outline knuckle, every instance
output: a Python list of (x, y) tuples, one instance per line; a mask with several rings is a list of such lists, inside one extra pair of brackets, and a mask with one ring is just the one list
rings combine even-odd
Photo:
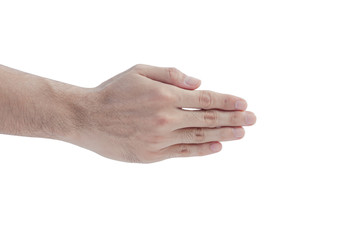
[(210, 91), (206, 90), (201, 90), (199, 94), (199, 99), (198, 99), (200, 107), (206, 109), (213, 105), (213, 100), (214, 102), (212, 95)]
[(174, 94), (173, 95), (171, 91), (163, 91), (163, 92), (161, 96), (162, 101), (163, 103), (165, 102), (169, 104), (174, 104), (177, 100), (178, 99)]
[(161, 113), (154, 115), (153, 120), (155, 126), (159, 127), (163, 127), (167, 126), (171, 123), (171, 119), (168, 115)]
[(234, 125), (238, 125), (240, 121), (240, 113), (238, 112), (233, 112), (232, 114), (231, 112), (230, 120), (230, 124)]
[(195, 128), (195, 130), (193, 132), (193, 138), (195, 141), (196, 142), (201, 142), (205, 141), (205, 130), (202, 128)]
[(226, 108), (229, 104), (231, 101), (230, 97), (226, 96), (223, 98), (223, 107)]
[(174, 82), (178, 79), (180, 71), (176, 68), (174, 67), (170, 67), (168, 68), (167, 68), (170, 81), (173, 82)]
[(190, 150), (189, 146), (182, 144), (178, 146), (176, 150), (177, 154), (180, 156), (189, 156), (191, 154), (191, 150)]
[(154, 90), (152, 96), (154, 101), (159, 101), (159, 104), (160, 102), (163, 107), (164, 105), (164, 103), (173, 103), (177, 100), (176, 99), (175, 95), (171, 93), (172, 92), (164, 88), (156, 88), (158, 89)]
[(204, 142), (206, 137), (205, 136), (205, 130), (202, 128), (193, 128), (195, 129), (190, 129), (190, 130), (186, 132), (186, 136), (185, 137), (187, 142), (192, 143), (194, 142), (199, 143)]
[(210, 127), (216, 127), (218, 123), (218, 113), (215, 111), (205, 111), (204, 115), (204, 119), (203, 119), (207, 126), (208, 125)]
[(134, 72), (139, 72), (143, 69), (145, 65), (143, 64), (138, 64), (134, 65), (132, 68), (131, 66), (131, 70), (136, 71)]

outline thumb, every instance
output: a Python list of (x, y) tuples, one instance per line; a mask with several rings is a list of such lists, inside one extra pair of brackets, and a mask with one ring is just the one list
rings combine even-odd
[(139, 74), (153, 80), (176, 86), (180, 88), (191, 90), (197, 89), (201, 84), (201, 80), (190, 76), (188, 76), (177, 69), (173, 67), (158, 67), (142, 64), (137, 64), (130, 69), (135, 71)]

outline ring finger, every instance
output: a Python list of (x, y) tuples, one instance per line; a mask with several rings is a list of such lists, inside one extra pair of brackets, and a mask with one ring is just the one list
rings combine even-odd
[(217, 141), (229, 141), (243, 138), (245, 132), (242, 127), (223, 127), (221, 128), (191, 128), (179, 129), (172, 132), (169, 139), (172, 139), (168, 143), (169, 145), (180, 144), (180, 143), (193, 144), (203, 143)]

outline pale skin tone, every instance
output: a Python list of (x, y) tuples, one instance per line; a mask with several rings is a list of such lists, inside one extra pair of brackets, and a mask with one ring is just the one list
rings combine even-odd
[[(188, 76), (175, 68), (160, 67), (138, 64), (106, 81), (94, 88), (85, 88), (74, 86), (20, 71), (0, 65), (0, 134), (4, 134), (55, 139), (68, 142), (90, 150), (108, 158), (127, 162), (150, 163), (177, 157), (203, 156), (219, 152), (222, 147), (220, 142), (225, 141), (240, 140), (244, 135), (244, 126), (249, 126), (255, 124), (256, 118), (252, 112), (246, 111), (247, 105), (245, 100), (236, 96), (205, 90), (196, 90), (200, 85), (200, 80)], [(194, 108), (199, 110), (188, 110)]]

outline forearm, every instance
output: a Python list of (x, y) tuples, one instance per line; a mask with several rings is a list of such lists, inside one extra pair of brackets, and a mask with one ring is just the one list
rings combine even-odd
[(79, 116), (76, 112), (79, 108), (76, 104), (78, 87), (73, 86), (23, 72), (0, 65), (0, 134), (4, 134), (59, 139), (64, 139), (69, 137), (80, 120), (75, 116)]

